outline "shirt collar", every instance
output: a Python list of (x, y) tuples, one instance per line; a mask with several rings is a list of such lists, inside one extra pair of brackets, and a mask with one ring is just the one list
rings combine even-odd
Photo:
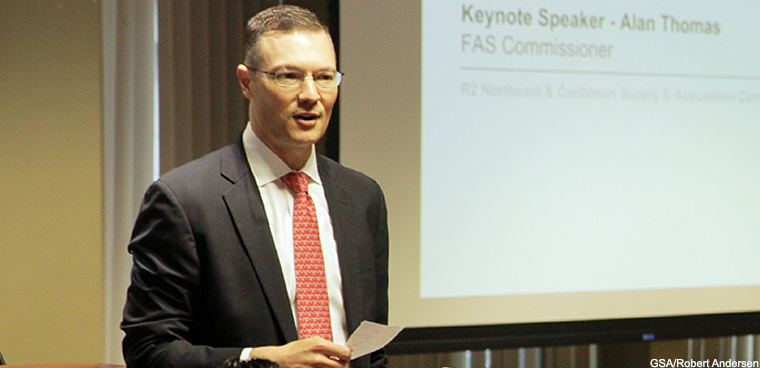
[[(243, 132), (242, 138), (245, 151), (249, 166), (259, 187), (261, 187), (277, 180), (281, 177), (292, 171), (284, 162), (267, 147), (253, 131), (250, 121)], [(315, 182), (321, 185), (321, 180), (319, 176), (316, 159), (316, 153), (314, 145), (312, 145), (312, 151), (303, 168), (297, 171), (306, 173)]]

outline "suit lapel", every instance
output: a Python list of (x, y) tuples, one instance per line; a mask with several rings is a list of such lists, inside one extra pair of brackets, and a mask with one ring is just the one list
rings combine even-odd
[(359, 248), (352, 239), (356, 239), (355, 231), (353, 208), (348, 191), (344, 186), (336, 171), (331, 169), (332, 163), (322, 156), (318, 156), (318, 166), (328, 205), (337, 247), (342, 281), (342, 290), (348, 330), (349, 335), (360, 324), (361, 320), (362, 297), (359, 270), (357, 266), (360, 261)]
[(239, 141), (235, 154), (224, 156), (222, 164), (222, 175), (233, 182), (233, 186), (222, 196), (231, 214), (235, 226), (239, 233), (260, 282), (279, 325), (287, 341), (297, 340), (298, 336), (279, 261), (259, 191), (254, 179), (250, 172), (241, 143)]
[[(298, 340), (298, 334), (279, 262), (261, 197), (246, 160), (242, 142), (238, 141), (229, 154), (222, 157), (222, 175), (234, 184), (223, 196), (224, 200), (231, 214), (235, 226), (238, 231), (277, 321), (287, 341)], [(337, 246), (343, 286), (343, 295), (347, 326), (349, 334), (361, 323), (362, 296), (359, 269), (356, 265), (360, 262), (359, 250), (354, 241), (355, 231), (353, 208), (348, 191), (343, 185), (336, 171), (330, 167), (335, 164), (318, 155), (318, 166), (323, 183)]]

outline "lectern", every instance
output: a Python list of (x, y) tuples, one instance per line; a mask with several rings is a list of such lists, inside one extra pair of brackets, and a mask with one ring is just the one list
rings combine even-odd
[(7, 365), (4, 367), (13, 368), (126, 368), (122, 365), (117, 365), (97, 363), (49, 363), (47, 364), (35, 364), (13, 365)]

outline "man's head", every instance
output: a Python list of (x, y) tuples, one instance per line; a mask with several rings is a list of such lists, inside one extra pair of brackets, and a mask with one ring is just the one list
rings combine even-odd
[(299, 31), (324, 32), (329, 34), (327, 27), (322, 24), (315, 14), (306, 9), (290, 5), (282, 5), (269, 8), (262, 11), (257, 14), (248, 21), (246, 29), (246, 34), (245, 55), (244, 64), (249, 66), (258, 67), (261, 57), (258, 44), (263, 35), (269, 32), (281, 32), (285, 33)]
[(254, 132), (267, 146), (293, 169), (299, 169), (311, 152), (311, 146), (323, 136), (327, 128), (338, 93), (337, 83), (340, 78), (337, 68), (334, 47), (326, 28), (320, 23), (315, 15), (307, 10), (293, 6), (278, 6), (259, 13), (249, 21), (245, 63), (240, 65), (237, 72), (244, 96), (249, 100), (249, 116)]

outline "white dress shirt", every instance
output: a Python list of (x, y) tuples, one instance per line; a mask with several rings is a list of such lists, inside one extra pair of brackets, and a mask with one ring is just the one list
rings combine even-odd
[[(295, 321), (297, 321), (295, 296), (296, 292), (296, 283), (293, 244), (293, 218), (294, 194), (279, 178), (293, 171), (261, 141), (253, 131), (249, 121), (243, 133), (243, 143), (248, 162), (259, 189), (281, 266)], [(299, 171), (306, 173), (309, 177), (308, 191), (314, 202), (317, 214), (320, 238), (324, 257), (332, 327), (333, 341), (340, 344), (345, 344), (347, 337), (347, 328), (342, 293), (342, 284), (336, 243), (324, 191), (317, 167), (315, 147), (312, 147), (312, 153), (304, 166)]]

